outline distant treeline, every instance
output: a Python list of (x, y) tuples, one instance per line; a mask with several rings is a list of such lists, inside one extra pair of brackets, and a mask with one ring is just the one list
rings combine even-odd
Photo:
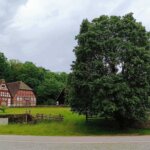
[(56, 103), (56, 99), (60, 92), (66, 87), (68, 74), (64, 72), (56, 73), (58, 72), (53, 72), (49, 70), (44, 69), (46, 68), (36, 66), (34, 63), (28, 61), (24, 63), (21, 62), (17, 60), (7, 60), (7, 59), (4, 54), (0, 52), (0, 79), (4, 79), (8, 82), (18, 81), (22, 81), (29, 85), (34, 91), (37, 97), (37, 103), (40, 104), (45, 105), (50, 104), (54, 104)]

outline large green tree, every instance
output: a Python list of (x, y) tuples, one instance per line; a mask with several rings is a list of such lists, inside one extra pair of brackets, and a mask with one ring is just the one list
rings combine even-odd
[(100, 115), (106, 117), (111, 117), (118, 121), (120, 125), (125, 125), (125, 123), (133, 121), (140, 121), (146, 119), (146, 110), (149, 106), (148, 95), (150, 85), (149, 81), (150, 71), (150, 48), (149, 46), (150, 38), (148, 33), (143, 25), (135, 20), (132, 13), (130, 13), (122, 17), (118, 16), (107, 16), (103, 15), (98, 18), (96, 18), (90, 22), (87, 19), (82, 22), (80, 29), (80, 33), (76, 37), (78, 43), (74, 50), (76, 56), (76, 60), (72, 63), (72, 72), (69, 78), (69, 95), (70, 103), (72, 110), (85, 115), (91, 114), (95, 114)]

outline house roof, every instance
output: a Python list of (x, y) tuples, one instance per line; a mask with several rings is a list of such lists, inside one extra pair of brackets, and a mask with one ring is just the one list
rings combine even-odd
[(20, 90), (25, 90), (32, 91), (32, 89), (27, 85), (23, 82), (22, 81), (19, 81), (15, 82), (7, 83), (7, 86), (12, 96), (13, 97), (14, 97), (17, 91)]

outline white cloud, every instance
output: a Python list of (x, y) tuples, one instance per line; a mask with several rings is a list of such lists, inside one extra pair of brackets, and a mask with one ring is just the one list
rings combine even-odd
[[(149, 31), (149, 26), (150, 22), (149, 18), (150, 12), (149, 5), (150, 7), (150, 1), (148, 0), (141, 1), (141, 0), (132, 1), (126, 0), (89, 0), (37, 0), (27, 0), (29, 1), (22, 0), (22, 3), (16, 3), (11, 4), (9, 0), (4, 1), (0, 0), (0, 6), (4, 6), (3, 7), (0, 12), (2, 12), (0, 16), (4, 23), (0, 25), (1, 28), (3, 29), (0, 34), (0, 47), (8, 58), (15, 58), (24, 61), (28, 60), (33, 62), (40, 66), (43, 66), (51, 70), (56, 71), (70, 71), (70, 65), (74, 59), (74, 55), (72, 51), (77, 42), (73, 39), (78, 33), (81, 22), (84, 18), (88, 18), (90, 20), (103, 14), (112, 15), (123, 15), (129, 12), (133, 12), (135, 17), (138, 21), (142, 21)], [(6, 11), (11, 7), (10, 12)]]

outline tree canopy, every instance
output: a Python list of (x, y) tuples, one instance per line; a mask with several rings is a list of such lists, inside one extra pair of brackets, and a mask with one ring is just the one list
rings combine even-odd
[(78, 43), (74, 50), (76, 58), (72, 65), (72, 72), (69, 77), (69, 98), (72, 110), (81, 114), (96, 114), (101, 116), (113, 118), (118, 121), (120, 125), (124, 124), (131, 121), (141, 121), (146, 119), (146, 111), (149, 106), (149, 100), (148, 100), (150, 88), (150, 37), (144, 26), (140, 23), (135, 20), (132, 13), (129, 13), (122, 17), (120, 16), (109, 16), (103, 15), (98, 18), (93, 19), (90, 23), (86, 18), (82, 23), (80, 27), (80, 31), (76, 38)]
[(0, 53), (0, 79), (5, 79), (7, 82), (22, 81), (29, 85), (34, 91), (37, 97), (37, 104), (56, 104), (56, 99), (57, 97), (60, 93), (66, 86), (66, 85), (68, 74), (63, 72), (59, 73), (50, 71), (51, 70), (46, 70), (45, 68), (36, 66), (34, 63), (30, 62), (26, 61), (28, 62), (23, 63), (17, 60), (7, 60), (3, 53)]
[(6, 57), (5, 57), (3, 53), (0, 52), (0, 79), (4, 79), (2, 78), (6, 77), (6, 79), (10, 78), (10, 67)]

